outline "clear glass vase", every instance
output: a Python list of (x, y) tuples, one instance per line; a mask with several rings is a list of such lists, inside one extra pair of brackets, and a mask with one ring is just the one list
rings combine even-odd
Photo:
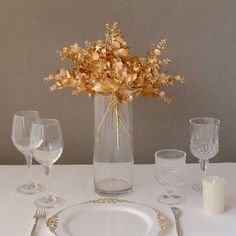
[(114, 95), (106, 96), (98, 96), (100, 95), (94, 97), (95, 135), (94, 156), (93, 161), (94, 183), (95, 192), (101, 195), (118, 195), (132, 190), (133, 186), (132, 171), (134, 162), (133, 159), (132, 134), (132, 103), (119, 103)]

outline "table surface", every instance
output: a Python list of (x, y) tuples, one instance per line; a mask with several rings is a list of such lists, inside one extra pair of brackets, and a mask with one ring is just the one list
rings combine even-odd
[[(216, 164), (210, 164), (208, 174), (221, 176), (225, 178), (226, 186), (226, 200), (227, 208), (225, 214), (215, 215), (211, 215), (204, 212), (202, 208), (202, 199), (201, 194), (196, 193), (191, 190), (191, 184), (198, 181), (201, 173), (198, 164), (187, 164), (188, 177), (184, 185), (178, 189), (179, 193), (185, 196), (186, 201), (178, 206), (182, 209), (182, 214), (181, 221), (184, 235), (197, 236), (210, 236), (208, 235), (220, 236), (224, 235), (231, 236), (236, 236), (236, 188), (235, 184), (236, 174), (236, 163), (220, 163)], [(43, 195), (42, 193), (35, 195), (21, 195), (16, 192), (16, 188), (19, 184), (24, 183), (27, 173), (25, 166), (6, 166), (2, 165), (0, 168), (0, 235), (15, 235), (24, 236), (29, 235), (32, 226), (34, 222), (33, 215), (36, 209), (33, 203), (35, 199)], [(53, 209), (48, 212), (48, 217), (67, 206), (83, 201), (101, 198), (102, 197), (93, 192), (93, 180), (92, 165), (55, 165), (53, 168), (51, 185), (52, 191), (66, 200), (64, 207)], [(160, 210), (168, 216), (172, 222), (169, 230), (163, 235), (170, 236), (176, 235), (173, 215), (168, 207), (157, 202), (156, 197), (161, 193), (165, 192), (165, 188), (157, 183), (154, 177), (154, 165), (135, 165), (134, 170), (134, 188), (133, 192), (119, 197), (125, 199), (146, 204)], [(34, 179), (39, 183), (43, 183), (45, 179), (42, 166), (33, 166)], [(39, 229), (38, 235), (47, 235), (41, 232), (44, 230), (42, 226)]]

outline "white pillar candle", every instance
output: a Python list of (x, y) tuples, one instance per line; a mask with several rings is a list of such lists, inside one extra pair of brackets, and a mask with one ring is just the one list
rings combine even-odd
[(219, 214), (224, 212), (225, 208), (225, 201), (224, 186), (225, 182), (224, 179), (217, 176), (208, 176), (203, 178), (203, 207), (206, 212), (214, 214)]

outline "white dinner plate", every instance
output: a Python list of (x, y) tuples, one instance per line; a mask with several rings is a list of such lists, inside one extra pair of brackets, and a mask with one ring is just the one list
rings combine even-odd
[(166, 230), (170, 221), (164, 214), (157, 210), (146, 205), (125, 200), (106, 198), (90, 201), (80, 203), (64, 209), (58, 212), (48, 219), (46, 223), (48, 228), (54, 235), (61, 236), (157, 236), (159, 232)]

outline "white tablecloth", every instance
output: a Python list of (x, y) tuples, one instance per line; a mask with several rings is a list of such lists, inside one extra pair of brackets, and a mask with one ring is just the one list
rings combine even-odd
[[(188, 176), (185, 185), (177, 191), (185, 196), (186, 200), (183, 204), (179, 205), (182, 210), (182, 216), (181, 220), (184, 236), (224, 236), (222, 235), (232, 236), (236, 236), (236, 163), (222, 163), (220, 164), (210, 164), (209, 171), (209, 175), (218, 175), (224, 177), (226, 181), (226, 195), (227, 209), (225, 213), (220, 215), (210, 215), (205, 213), (202, 208), (202, 200), (201, 195), (196, 193), (191, 190), (192, 183), (198, 180), (200, 176), (200, 167), (196, 164), (187, 164)], [(27, 173), (25, 166), (0, 166), (0, 236), (28, 236), (34, 221), (32, 217), (36, 209), (33, 203), (36, 198), (42, 196), (42, 194), (32, 195), (27, 196), (21, 195), (16, 192), (16, 186), (24, 182)], [(100, 196), (94, 193), (92, 180), (93, 178), (91, 165), (55, 165), (53, 169), (51, 186), (54, 193), (62, 197), (67, 201), (63, 207), (48, 211), (48, 217), (59, 210), (67, 206), (83, 201), (101, 198)], [(133, 192), (119, 197), (121, 198), (138, 202), (145, 203), (160, 210), (164, 213), (173, 221), (169, 231), (164, 235), (171, 236), (176, 236), (173, 216), (169, 208), (157, 202), (156, 196), (166, 190), (158, 184), (154, 177), (154, 165), (135, 165), (134, 178), (135, 186)], [(34, 179), (42, 183), (44, 182), (44, 174), (41, 166), (33, 166)], [(38, 235), (46, 236), (46, 228), (40, 225)]]

